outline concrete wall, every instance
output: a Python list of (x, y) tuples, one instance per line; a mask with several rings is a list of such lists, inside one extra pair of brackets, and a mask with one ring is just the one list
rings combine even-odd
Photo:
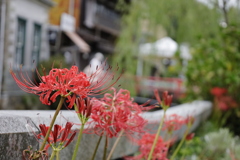
[[(21, 160), (22, 151), (28, 147), (28, 145), (32, 145), (36, 150), (38, 146), (38, 142), (34, 137), (32, 133), (34, 132), (38, 132), (39, 130), (37, 126), (42, 123), (49, 125), (52, 117), (55, 111), (38, 111), (24, 110), (20, 111), (12, 110), (2, 110), (0, 113), (0, 160)], [(205, 120), (211, 114), (212, 105), (210, 102), (202, 101), (197, 101), (185, 104), (177, 106), (170, 108), (167, 112), (168, 115), (173, 114), (178, 114), (184, 117), (191, 115), (195, 117), (195, 121), (192, 130), (196, 129), (201, 122)], [(92, 155), (93, 150), (98, 139), (98, 136), (92, 135), (84, 134), (79, 150), (79, 154), (82, 160), (90, 159)], [(127, 138), (123, 136), (113, 156), (113, 159), (116, 158), (125, 156), (137, 152), (137, 147)], [(79, 125), (79, 121), (74, 111), (62, 111), (58, 117), (56, 123), (59, 124), (64, 124), (69, 121)], [(141, 115), (149, 121), (148, 126), (154, 125), (156, 127), (157, 127), (163, 114), (163, 111), (156, 111), (152, 112), (147, 112)], [(61, 152), (61, 160), (67, 160), (71, 159), (71, 156), (74, 149), (75, 143), (76, 140)], [(96, 160), (102, 159), (103, 148), (104, 144), (104, 140), (101, 141), (100, 147), (97, 153)], [(180, 138), (184, 131), (184, 127), (181, 129), (174, 134)], [(109, 149), (114, 144), (115, 138), (110, 140)], [(73, 129), (77, 129), (80, 127), (75, 124)], [(32, 130), (30, 131), (27, 126), (31, 126)]]

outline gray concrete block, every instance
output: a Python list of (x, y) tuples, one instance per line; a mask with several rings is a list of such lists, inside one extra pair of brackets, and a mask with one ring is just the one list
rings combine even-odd
[[(34, 138), (33, 132), (39, 133), (38, 125), (42, 123), (49, 125), (52, 118), (54, 114), (54, 111), (26, 110), (0, 110), (0, 160), (22, 160), (22, 151), (30, 145), (32, 145), (36, 150), (39, 146), (39, 142)], [(180, 105), (167, 109), (167, 115), (176, 113), (184, 117), (191, 115), (195, 117), (195, 121), (192, 130), (196, 129), (200, 123), (208, 118), (211, 113), (212, 105), (210, 102), (204, 101), (196, 101)], [(99, 136), (96, 135), (84, 134), (81, 142), (78, 155), (83, 160), (89, 159), (91, 157)], [(113, 159), (116, 158), (125, 156), (137, 152), (137, 147), (128, 137), (122, 137), (113, 155)], [(61, 112), (57, 118), (56, 123), (64, 126), (67, 121), (73, 122), (75, 124), (73, 129), (78, 129), (81, 127), (78, 125), (80, 123), (74, 111), (70, 110), (71, 111), (61, 111)], [(152, 129), (157, 128), (163, 114), (162, 110), (159, 111), (147, 112), (141, 115), (148, 120), (148, 127), (152, 125)], [(76, 136), (74, 141), (66, 148), (61, 152), (61, 160), (67, 160), (71, 159), (77, 137)], [(103, 138), (96, 156), (96, 160), (101, 159), (103, 154), (104, 146), (104, 138)], [(184, 128), (181, 128), (180, 130), (174, 133), (180, 139), (184, 132)], [(115, 141), (115, 138), (109, 140), (109, 152), (111, 147)], [(25, 126), (31, 126), (31, 130), (30, 128)]]

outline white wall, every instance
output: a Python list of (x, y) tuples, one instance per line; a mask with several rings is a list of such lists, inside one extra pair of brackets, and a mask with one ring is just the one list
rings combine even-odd
[(9, 97), (15, 95), (20, 95), (23, 93), (16, 84), (9, 72), (10, 65), (16, 72), (19, 70), (18, 65), (14, 64), (16, 48), (16, 44), (15, 46), (17, 35), (18, 16), (19, 17), (26, 20), (26, 30), (25, 43), (26, 41), (25, 47), (24, 66), (23, 70), (29, 72), (33, 69), (32, 54), (34, 25), (35, 23), (41, 25), (41, 47), (39, 56), (40, 60), (48, 59), (50, 55), (49, 50), (48, 39), (47, 35), (48, 21), (48, 13), (50, 8), (51, 7), (43, 3), (38, 0), (6, 0), (7, 5), (6, 10), (6, 26), (5, 30), (4, 59), (4, 68), (3, 83), (2, 105), (3, 108), (9, 108), (9, 101), (10, 103)]
[(48, 15), (49, 7), (46, 5), (36, 0), (9, 0), (8, 16), (7, 20), (8, 24), (7, 28), (8, 32), (7, 38), (8, 37), (6, 45), (7, 52), (4, 54), (8, 54), (10, 59), (8, 61), (14, 63), (15, 49), (16, 36), (17, 28), (17, 23), (18, 17), (19, 17), (26, 20), (26, 38), (25, 55), (24, 64), (25, 68), (28, 68), (32, 66), (31, 54), (32, 54), (33, 39), (34, 25), (35, 23), (41, 25), (41, 31), (42, 29), (41, 36), (41, 43), (40, 60), (47, 59), (49, 58), (49, 51), (47, 34), (48, 20)]

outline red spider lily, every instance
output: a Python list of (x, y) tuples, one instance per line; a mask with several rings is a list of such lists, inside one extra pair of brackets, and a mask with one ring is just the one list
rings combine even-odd
[(228, 110), (232, 108), (236, 108), (237, 107), (237, 103), (236, 102), (231, 96), (227, 95), (219, 95), (221, 96), (216, 96), (215, 98), (215, 102), (216, 106), (219, 110), (224, 111)]
[(75, 108), (76, 112), (78, 115), (82, 123), (86, 123), (86, 122), (90, 116), (91, 115), (92, 105), (91, 99), (89, 97), (85, 99), (83, 99), (80, 97), (76, 99), (76, 107), (78, 108)]
[[(151, 134), (147, 133), (146, 134), (145, 133), (139, 141), (138, 140), (139, 150), (140, 154), (133, 157), (126, 157), (127, 160), (134, 160), (147, 159), (151, 149), (153, 142), (155, 138), (155, 134)], [(168, 143), (164, 142), (161, 136), (158, 139), (156, 147), (154, 148), (153, 157), (152, 155), (152, 160), (168, 160), (167, 156), (168, 148)]]
[(166, 116), (166, 118), (164, 120), (164, 125), (162, 129), (163, 130), (167, 130), (170, 134), (173, 131), (180, 129), (182, 126), (183, 124), (184, 126), (185, 122), (183, 118), (183, 117), (180, 116), (176, 114), (171, 114), (173, 115)]
[(236, 102), (232, 97), (227, 94), (227, 89), (223, 88), (216, 87), (212, 88), (210, 92), (211, 92), (211, 94), (215, 96), (214, 99), (217, 108), (222, 111), (225, 111), (229, 109), (237, 107), (237, 103)]
[[(73, 123), (67, 122), (64, 129), (60, 125), (56, 124), (54, 126), (54, 130), (50, 132), (50, 135), (47, 141), (49, 143), (47, 144), (45, 149), (47, 150), (49, 146), (52, 146), (53, 148), (57, 148), (61, 150), (62, 149), (68, 146), (72, 141), (76, 134), (76, 131), (72, 132), (71, 129), (73, 125)], [(49, 129), (49, 126), (47, 126), (44, 124), (40, 124), (39, 127), (41, 131), (41, 133), (37, 135), (38, 140), (39, 139), (44, 138), (46, 134), (48, 129)]]
[(220, 110), (225, 111), (232, 108), (236, 108), (237, 106), (237, 104), (235, 100), (230, 96), (224, 95), (226, 96), (223, 96), (216, 98), (216, 102), (217, 106)]
[(126, 134), (141, 133), (144, 126), (146, 122), (140, 115), (142, 113), (141, 106), (136, 103), (132, 101), (134, 100), (130, 97), (130, 93), (128, 90), (120, 89), (117, 93), (116, 89), (112, 88), (113, 92), (113, 94), (106, 93), (103, 98), (99, 100), (97, 99), (93, 99), (94, 102), (92, 108), (91, 116), (92, 120), (90, 123), (94, 124), (94, 129), (95, 133), (99, 135), (103, 135), (104, 133), (109, 137), (113, 137), (117, 136), (120, 131), (124, 130)]
[(189, 141), (193, 139), (195, 135), (195, 133), (191, 133), (186, 136), (186, 140)]
[(213, 87), (215, 88), (212, 88), (210, 92), (211, 92), (211, 94), (218, 97), (224, 95), (226, 92), (227, 94), (227, 89), (218, 87)]
[[(112, 84), (108, 85), (108, 82), (114, 78), (114, 74), (110, 72), (111, 67), (105, 70), (103, 66), (99, 67), (93, 74), (88, 77), (85, 73), (78, 71), (78, 66), (72, 66), (70, 70), (66, 69), (67, 68), (61, 69), (53, 68), (48, 75), (41, 76), (37, 70), (37, 72), (40, 82), (39, 84), (34, 83), (29, 77), (28, 74), (24, 75), (22, 71), (22, 67), (20, 67), (20, 71), (17, 76), (11, 69), (10, 72), (12, 76), (18, 85), (23, 91), (34, 94), (39, 95), (40, 101), (44, 104), (49, 105), (55, 102), (58, 95), (66, 97), (69, 103), (68, 108), (72, 108), (76, 98), (81, 96), (83, 99), (89, 95), (93, 95), (106, 90), (115, 84), (120, 77), (120, 76), (115, 80), (114, 80)], [(104, 71), (104, 74), (100, 74), (100, 73)], [(96, 77), (99, 79), (96, 81)]]
[(163, 101), (161, 99), (159, 95), (159, 94), (158, 90), (154, 90), (154, 93), (156, 98), (158, 102), (162, 107), (165, 111), (169, 106), (170, 108), (170, 104), (171, 106), (173, 96), (168, 94), (168, 91), (164, 91), (162, 95)]
[(185, 124), (189, 126), (192, 126), (195, 120), (196, 119), (192, 116), (187, 116), (187, 118), (185, 120)]

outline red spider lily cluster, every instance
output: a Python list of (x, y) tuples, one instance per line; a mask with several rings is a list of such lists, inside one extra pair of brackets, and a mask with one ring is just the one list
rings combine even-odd
[[(154, 160), (168, 160), (167, 155), (168, 157), (168, 153), (169, 147), (170, 147), (175, 143), (176, 139), (176, 137), (171, 137), (173, 132), (178, 130), (184, 125), (190, 127), (192, 126), (194, 122), (194, 118), (192, 116), (188, 116), (185, 118), (180, 116), (176, 114), (165, 116), (164, 123), (162, 130), (166, 130), (170, 137), (166, 138), (165, 137), (163, 141), (162, 135), (158, 137), (156, 145), (154, 149), (153, 154), (151, 159)], [(150, 152), (151, 147), (156, 136), (156, 134), (152, 134), (145, 132), (145, 134), (136, 142), (139, 146), (139, 150), (140, 154), (132, 157), (126, 157), (127, 160), (132, 160), (147, 159)], [(194, 135), (194, 133), (190, 133), (186, 132), (185, 139), (187, 141), (189, 141), (193, 139)]]
[(142, 108), (137, 103), (133, 102), (133, 100), (130, 96), (130, 92), (127, 90), (121, 89), (117, 92), (115, 88), (112, 88), (113, 92), (113, 94), (106, 93), (103, 98), (99, 99), (94, 98), (93, 103), (91, 115), (92, 121), (90, 122), (94, 124), (94, 130), (96, 134), (100, 135), (104, 135), (104, 134), (109, 137), (116, 137), (121, 130), (124, 130), (126, 134), (131, 134), (139, 132), (142, 132), (143, 127), (146, 122), (147, 121), (140, 116), (142, 112)]
[[(146, 133), (138, 143), (139, 144), (139, 148), (140, 154), (130, 158), (133, 159), (137, 159), (158, 160), (167, 160), (168, 152), (169, 147), (173, 144), (174, 140), (170, 136), (170, 140), (164, 142), (160, 134), (161, 130), (167, 130), (170, 135), (172, 134), (172, 131), (177, 130), (181, 128), (181, 126), (185, 124), (187, 128), (181, 141), (171, 157), (171, 160), (174, 159), (177, 153), (185, 140), (192, 138), (193, 137), (189, 136), (188, 137), (189, 131), (194, 122), (194, 118), (191, 116), (189, 116), (185, 119), (175, 114), (170, 116), (166, 118), (166, 112), (169, 107), (170, 107), (172, 100), (172, 95), (169, 95), (168, 92), (163, 92), (163, 97), (162, 101), (157, 90), (154, 91), (157, 100), (163, 109), (163, 114), (164, 114), (162, 118), (157, 131), (156, 134), (152, 134)], [(164, 128), (162, 125), (165, 123)]]
[[(71, 129), (73, 125), (73, 123), (67, 122), (64, 129), (62, 126), (61, 126), (57, 124), (54, 125), (54, 130), (50, 132), (50, 135), (47, 140), (48, 144), (49, 145), (46, 145), (45, 149), (46, 151), (49, 147), (50, 146), (54, 149), (62, 150), (63, 149), (69, 145), (73, 140), (76, 134), (76, 131), (71, 131)], [(41, 133), (37, 135), (37, 138), (40, 139), (44, 138), (46, 135), (47, 131), (49, 128), (49, 126), (47, 126), (44, 124), (40, 124), (39, 127), (41, 131)]]
[(181, 128), (182, 126), (183, 125), (184, 125), (186, 121), (183, 117), (176, 114), (173, 114), (171, 115), (166, 116), (165, 120), (164, 118), (164, 125), (162, 129), (162, 130), (166, 130), (168, 133), (172, 133), (172, 132)]
[[(61, 96), (66, 97), (69, 103), (68, 108), (72, 108), (73, 104), (75, 103), (76, 97), (80, 97), (84, 98), (89, 95), (93, 95), (106, 90), (112, 86), (118, 80), (120, 76), (111, 84), (107, 84), (114, 79), (114, 75), (110, 71), (112, 67), (108, 67), (108, 69), (104, 70), (104, 66), (99, 67), (94, 73), (88, 76), (83, 72), (79, 72), (78, 67), (76, 66), (72, 66), (71, 69), (65, 69), (67, 68), (61, 69), (55, 68), (51, 69), (48, 75), (41, 76), (37, 70), (38, 77), (41, 83), (37, 84), (31, 80), (28, 75), (24, 75), (21, 68), (17, 75), (11, 69), (10, 72), (12, 76), (20, 88), (26, 92), (35, 94), (39, 95), (41, 103), (48, 105), (56, 101), (56, 97)], [(104, 71), (104, 75), (100, 73)], [(97, 75), (101, 75), (100, 77)], [(96, 81), (96, 77), (98, 78)]]
[[(127, 160), (139, 160), (143, 159), (145, 160), (147, 159), (152, 145), (155, 138), (155, 134), (145, 133), (142, 137), (137, 143), (138, 143), (139, 147), (140, 154), (136, 156), (132, 157), (126, 157)], [(154, 150), (152, 158), (154, 160), (168, 160), (167, 156), (168, 150), (168, 142), (163, 142), (165, 141), (161, 138), (163, 137), (159, 137), (157, 141), (157, 144)]]
[[(68, 146), (73, 140), (77, 132), (71, 130), (73, 123), (69, 122), (66, 123), (65, 128), (59, 125), (54, 123), (66, 97), (68, 104), (68, 109), (73, 107), (81, 122), (81, 128), (79, 131), (78, 138), (73, 155), (72, 160), (76, 159), (78, 149), (83, 132), (86, 133), (93, 133), (101, 136), (105, 136), (111, 138), (121, 136), (123, 133), (130, 137), (136, 136), (136, 133), (143, 136), (139, 140), (135, 141), (139, 146), (140, 155), (131, 158), (135, 159), (148, 158), (156, 160), (167, 160), (168, 151), (169, 147), (172, 142), (164, 142), (159, 132), (156, 134), (150, 134), (145, 131), (144, 127), (147, 122), (141, 115), (144, 109), (145, 110), (153, 108), (153, 106), (144, 107), (148, 103), (141, 105), (135, 103), (128, 90), (122, 89), (118, 90), (112, 87), (116, 83), (120, 76), (114, 80), (114, 74), (110, 72), (112, 68), (104, 65), (95, 70), (97, 71), (88, 76), (84, 73), (79, 71), (77, 67), (73, 66), (69, 69), (61, 69), (53, 68), (48, 75), (42, 76), (37, 72), (40, 82), (36, 83), (21, 71), (17, 75), (11, 70), (11, 74), (18, 85), (24, 91), (38, 95), (42, 103), (48, 105), (55, 102), (57, 97), (60, 95), (61, 99), (49, 127), (44, 124), (40, 124), (39, 126), (41, 133), (36, 135), (37, 139), (43, 139), (42, 145), (39, 151), (34, 153), (34, 157), (39, 157), (42, 155), (47, 155), (46, 152), (50, 146), (55, 152), (51, 155), (51, 159), (59, 156), (59, 151)], [(191, 126), (195, 120), (190, 116), (185, 119), (177, 115), (171, 115), (164, 120), (165, 116), (163, 118), (160, 124), (165, 123), (162, 129), (171, 132), (178, 129), (183, 125)], [(155, 91), (155, 95), (158, 102), (164, 111), (164, 116), (166, 111), (170, 106), (172, 102), (172, 95), (169, 95), (167, 91), (163, 92), (162, 99), (160, 97), (158, 91)], [(104, 94), (103, 98), (89, 98), (89, 95)], [(91, 132), (85, 130), (84, 125), (88, 123), (92, 130)], [(112, 93), (105, 93), (111, 88)], [(185, 139), (190, 139), (191, 135)], [(111, 158), (111, 154), (109, 154), (109, 159)], [(29, 154), (31, 158), (33, 154)], [(26, 153), (31, 153), (27, 151)]]
[(213, 88), (212, 88), (210, 92), (211, 92), (211, 93), (214, 97), (216, 105), (217, 108), (223, 111), (224, 111), (228, 110), (232, 108), (236, 108), (237, 107), (237, 103), (236, 102), (232, 97), (228, 95), (227, 90), (228, 89), (223, 88), (215, 87)]
[(226, 92), (227, 94), (227, 89), (223, 88), (215, 87), (213, 88), (212, 88), (210, 92), (211, 92), (211, 94), (218, 97), (224, 95)]
[(73, 105), (77, 95), (81, 96), (86, 97), (89, 91), (89, 88), (90, 84), (89, 79), (86, 75), (86, 74), (82, 72), (78, 72), (78, 68), (76, 66), (72, 66), (70, 70), (66, 69), (67, 68), (62, 69), (58, 69), (54, 68), (50, 71), (48, 75), (42, 76), (38, 75), (40, 82), (39, 84), (34, 83), (28, 76), (24, 76), (23, 72), (21, 71), (20, 70), (18, 77), (12, 70), (11, 73), (14, 79), (20, 88), (26, 92), (35, 94), (39, 95), (41, 103), (48, 105), (55, 102), (57, 96), (66, 96), (66, 97), (70, 103), (69, 102), (69, 107), (70, 109)]
[[(188, 127), (191, 127), (193, 125), (194, 121), (194, 117), (190, 116), (188, 116), (185, 118), (176, 114), (174, 114), (166, 116), (164, 120), (164, 124), (162, 129), (163, 131), (167, 131), (168, 135), (168, 139), (170, 144), (174, 143), (174, 140), (175, 142), (177, 138), (176, 137), (172, 137), (173, 132), (178, 130), (184, 126), (184, 125)], [(190, 140), (194, 137), (194, 133), (193, 133), (186, 135), (186, 140)]]

